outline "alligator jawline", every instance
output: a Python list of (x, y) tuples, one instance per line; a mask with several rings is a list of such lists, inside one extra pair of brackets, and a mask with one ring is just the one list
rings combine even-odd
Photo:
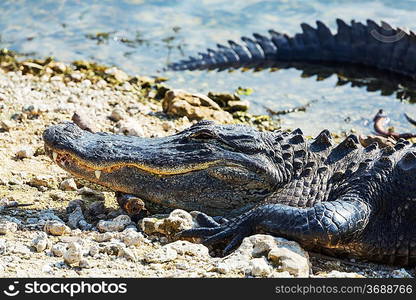
[[(64, 169), (68, 169), (68, 165), (75, 166), (88, 172), (95, 172), (95, 177), (99, 179), (102, 171), (103, 172), (108, 174), (125, 167), (132, 167), (149, 174), (159, 176), (167, 176), (182, 175), (197, 171), (202, 171), (214, 166), (221, 166), (221, 161), (217, 160), (209, 162), (200, 163), (195, 165), (189, 165), (189, 166), (176, 169), (159, 169), (147, 166), (146, 165), (132, 162), (121, 162), (113, 163), (103, 166), (98, 166), (91, 163), (78, 157), (73, 153), (63, 150), (57, 150), (50, 147), (47, 151), (52, 152), (52, 160)], [(227, 166), (242, 167), (235, 164), (229, 164), (228, 162)]]

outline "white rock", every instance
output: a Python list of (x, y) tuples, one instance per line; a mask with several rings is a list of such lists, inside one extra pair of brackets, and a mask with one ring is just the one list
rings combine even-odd
[(290, 246), (286, 246), (276, 247), (272, 248), (268, 254), (268, 259), (278, 266), (279, 270), (286, 271), (295, 276), (300, 277), (309, 277), (310, 267), (309, 258), (307, 254), (298, 254), (300, 253), (292, 248), (297, 247), (301, 247), (292, 245)]
[(16, 232), (18, 228), (18, 226), (15, 222), (5, 221), (7, 220), (3, 220), (1, 221), (0, 222), (0, 235), (5, 235), (7, 234)]
[(67, 245), (63, 243), (57, 243), (53, 245), (51, 249), (52, 254), (57, 257), (62, 257), (67, 249)]
[(250, 274), (251, 272), (250, 264), (251, 256), (239, 255), (236, 253), (232, 253), (232, 254), (228, 256), (223, 259), (217, 264), (216, 269), (220, 270), (220, 272), (224, 274), (231, 273), (239, 273)]
[(266, 277), (270, 275), (272, 271), (272, 269), (270, 265), (268, 264), (267, 260), (263, 257), (259, 258), (255, 258), (251, 259), (250, 263), (251, 273), (253, 276), (262, 277)]
[(115, 67), (112, 67), (105, 70), (105, 72), (106, 74), (113, 75), (116, 80), (120, 82), (127, 81), (129, 78), (129, 76), (123, 71)]
[(36, 252), (42, 252), (47, 248), (49, 241), (46, 233), (44, 232), (40, 232), (32, 241), (31, 246), (34, 247)]
[(131, 223), (131, 218), (127, 215), (121, 215), (111, 220), (106, 221), (104, 220), (100, 220), (97, 224), (97, 229), (102, 232), (112, 232), (117, 231), (119, 232), (124, 230), (127, 225)]
[(119, 108), (115, 108), (111, 113), (110, 115), (110, 119), (116, 122), (117, 122), (125, 118), (126, 114), (125, 111)]
[(54, 62), (54, 70), (59, 71), (57, 72), (64, 73), (67, 69), (67, 65), (65, 63), (59, 62)]
[(50, 265), (46, 264), (42, 267), (42, 272), (47, 273), (51, 273), (52, 271), (52, 267)]
[(130, 230), (129, 230), (121, 236), (124, 243), (128, 246), (139, 246), (144, 243), (144, 239), (145, 239), (142, 233), (137, 232)]
[(92, 82), (88, 79), (84, 79), (81, 83), (81, 87), (86, 88), (90, 87), (92, 84)]
[(95, 85), (96, 87), (101, 89), (106, 87), (107, 86), (107, 82), (105, 80), (101, 79), (98, 81), (97, 81)]
[(95, 245), (91, 245), (89, 250), (89, 254), (90, 256), (94, 256), (99, 254), (99, 250), (100, 250), (98, 246), (94, 244)]
[[(239, 248), (228, 256), (222, 259), (221, 262), (227, 265), (227, 270), (230, 272), (243, 272), (247, 274), (252, 273), (252, 260), (258, 258), (268, 259), (277, 267), (271, 276), (280, 276), (276, 272), (287, 272), (292, 275), (300, 277), (308, 277), (310, 272), (309, 255), (295, 242), (289, 241), (282, 238), (278, 238), (268, 235), (258, 234), (245, 238)], [(256, 270), (255, 273), (260, 274), (260, 270)]]
[(178, 240), (167, 245), (165, 246), (175, 250), (179, 255), (185, 255), (199, 257), (209, 257), (209, 251), (207, 247), (201, 244), (198, 244), (192, 243), (188, 241)]
[(117, 240), (113, 240), (113, 241), (105, 243), (104, 247), (101, 248), (100, 252), (103, 252), (109, 255), (121, 256), (123, 251), (123, 248), (125, 248), (124, 244)]
[(79, 264), (82, 258), (82, 249), (81, 245), (75, 242), (71, 242), (68, 246), (68, 247), (63, 256), (64, 262), (69, 265), (72, 265)]
[(45, 223), (44, 227), (44, 231), (52, 235), (59, 236), (70, 233), (71, 231), (71, 229), (63, 223), (53, 220), (49, 220)]
[(53, 75), (50, 79), (50, 81), (57, 81), (55, 82), (59, 81), (62, 81), (63, 80), (62, 76), (56, 75), (54, 77)]
[(71, 78), (75, 81), (81, 81), (84, 77), (85, 79), (85, 75), (79, 71), (75, 71), (70, 74)]
[(30, 257), (31, 253), (31, 251), (27, 246), (20, 243), (16, 243), (16, 244), (8, 247), (11, 253), (15, 254), (22, 257)]
[(94, 236), (94, 240), (101, 243), (102, 242), (106, 242), (111, 240), (115, 238), (116, 238), (116, 233), (112, 232), (108, 232), (100, 233), (96, 232)]
[(138, 120), (129, 119), (125, 121), (123, 120), (119, 121), (117, 125), (119, 129), (117, 133), (126, 135), (131, 136), (144, 136), (144, 132), (143, 127), (136, 121)]
[(150, 235), (155, 233), (159, 233), (164, 235), (171, 236), (183, 230), (189, 229), (193, 228), (195, 224), (193, 220), (192, 215), (185, 211), (180, 209), (176, 209), (172, 211), (168, 217), (163, 219), (151, 218), (143, 218), (140, 224), (141, 228), (145, 233)]
[(64, 180), (60, 183), (60, 189), (64, 191), (75, 191), (77, 190), (77, 186), (75, 180), (73, 178), (69, 178)]
[(15, 153), (16, 158), (20, 159), (29, 158), (33, 156), (34, 154), (34, 152), (32, 148), (28, 146), (26, 146), (21, 148), (16, 151), (16, 155)]
[(8, 131), (13, 129), (16, 125), (15, 122), (14, 122), (10, 120), (1, 120), (0, 123), (0, 128), (4, 130), (4, 131)]
[(86, 259), (81, 259), (79, 262), (79, 267), (82, 268), (89, 268), (91, 267), (89, 261)]

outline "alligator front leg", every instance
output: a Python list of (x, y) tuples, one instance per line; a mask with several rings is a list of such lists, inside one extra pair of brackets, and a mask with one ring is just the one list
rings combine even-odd
[(309, 208), (301, 208), (278, 204), (266, 204), (258, 207), (217, 227), (205, 227), (192, 229), (183, 231), (179, 235), (183, 237), (201, 237), (206, 238), (203, 243), (207, 245), (215, 243), (227, 238), (231, 238), (230, 242), (224, 250), (225, 255), (240, 244), (243, 238), (252, 234), (259, 232), (268, 233), (273, 235), (295, 240), (308, 249), (319, 248), (334, 248), (341, 247), (353, 239), (362, 232), (368, 222), (369, 209), (368, 205), (355, 196), (346, 196), (339, 200), (321, 203)]

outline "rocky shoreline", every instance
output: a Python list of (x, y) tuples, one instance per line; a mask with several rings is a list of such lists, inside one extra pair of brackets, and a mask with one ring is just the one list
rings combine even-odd
[(415, 275), (415, 270), (390, 267), (323, 257), (304, 251), (297, 243), (266, 235), (256, 235), (246, 238), (238, 250), (226, 257), (217, 257), (215, 251), (193, 241), (175, 240), (175, 232), (197, 225), (192, 213), (179, 210), (156, 215), (151, 211), (138, 223), (134, 222), (118, 208), (113, 193), (85, 187), (45, 157), (41, 135), (44, 129), (49, 125), (71, 120), (75, 113), (94, 130), (149, 137), (169, 135), (184, 129), (199, 119), (210, 118), (225, 123), (246, 123), (263, 130), (274, 130), (280, 126), (267, 116), (254, 116), (247, 113), (247, 104), (236, 95), (213, 93), (208, 95), (192, 94), (182, 91), (169, 89), (162, 78), (130, 76), (118, 69), (80, 61), (65, 65), (52, 59), (19, 61), (13, 53), (1, 50), (0, 57), (0, 272), (3, 277), (374, 277), (410, 277)]

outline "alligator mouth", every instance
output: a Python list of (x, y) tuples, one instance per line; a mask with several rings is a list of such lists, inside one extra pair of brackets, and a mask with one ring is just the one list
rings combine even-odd
[[(75, 168), (82, 171), (86, 174), (90, 174), (94, 173), (95, 179), (100, 180), (102, 173), (110, 174), (122, 168), (129, 167), (135, 168), (149, 174), (162, 177), (167, 176), (182, 175), (197, 171), (201, 171), (220, 164), (221, 160), (206, 162), (173, 168), (158, 168), (136, 162), (107, 162), (101, 165), (95, 164), (83, 159), (68, 151), (60, 149), (56, 149), (49, 145), (45, 145), (45, 151), (48, 156), (53, 159), (54, 162), (64, 169), (70, 172)], [(76, 175), (83, 175), (76, 172)], [(85, 179), (90, 179), (87, 175)]]

